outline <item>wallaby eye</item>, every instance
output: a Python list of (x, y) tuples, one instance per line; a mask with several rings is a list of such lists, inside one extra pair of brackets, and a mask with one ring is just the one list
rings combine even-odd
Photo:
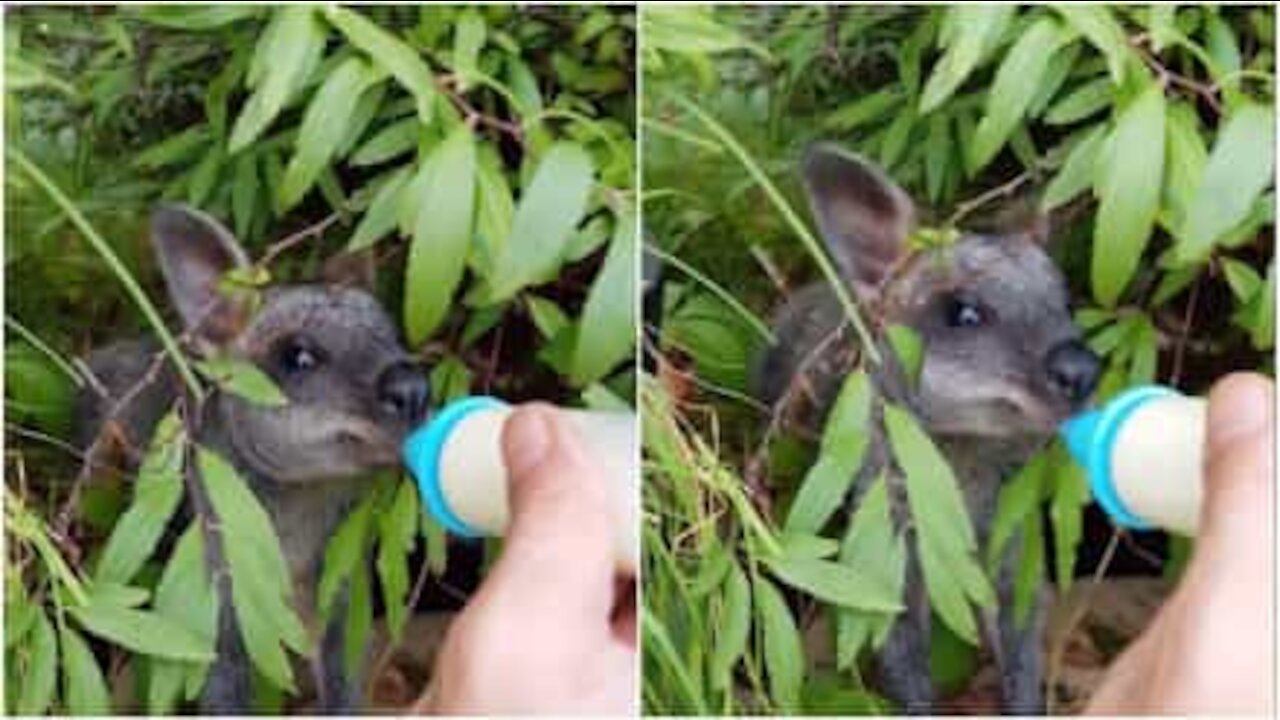
[(953, 296), (948, 298), (945, 306), (946, 320), (948, 326), (956, 328), (971, 328), (981, 326), (987, 322), (986, 313), (980, 306), (963, 298)]
[(286, 341), (282, 344), (279, 354), (279, 362), (282, 369), (288, 374), (299, 374), (309, 372), (319, 366), (321, 362), (320, 353), (309, 344), (297, 338)]

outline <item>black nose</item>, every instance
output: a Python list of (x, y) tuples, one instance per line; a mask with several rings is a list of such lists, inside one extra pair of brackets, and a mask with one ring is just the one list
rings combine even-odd
[(397, 364), (384, 371), (378, 382), (378, 400), (397, 417), (409, 423), (416, 423), (425, 418), (429, 399), (429, 385), (424, 376), (413, 366), (406, 364)]
[(1051, 387), (1056, 392), (1073, 403), (1080, 403), (1091, 394), (1097, 382), (1101, 367), (1100, 359), (1083, 343), (1078, 340), (1071, 340), (1055, 345), (1045, 360)]

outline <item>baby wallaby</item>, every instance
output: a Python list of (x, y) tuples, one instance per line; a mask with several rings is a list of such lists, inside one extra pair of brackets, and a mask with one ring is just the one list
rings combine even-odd
[[(985, 546), (1000, 487), (1092, 393), (1099, 371), (1099, 359), (1083, 344), (1070, 312), (1065, 281), (1043, 248), (1043, 232), (1025, 231), (998, 235), (962, 233), (952, 242), (927, 249), (913, 248), (909, 240), (916, 226), (916, 209), (910, 197), (877, 167), (832, 145), (811, 147), (803, 161), (804, 184), (823, 240), (868, 324), (884, 364), (869, 369), (876, 395), (909, 408), (948, 459), (960, 485), (981, 546)], [(824, 417), (846, 375), (860, 363), (863, 353), (830, 286), (821, 283), (799, 290), (774, 318), (777, 340), (759, 367), (759, 393), (771, 403), (805, 393), (817, 419)], [(890, 497), (895, 523), (910, 547), (902, 612), (879, 655), (883, 689), (910, 712), (929, 712), (934, 701), (930, 672), (930, 612), (900, 480), (890, 482)], [(996, 579), (998, 606), (995, 616), (982, 619), (1001, 673), (1003, 708), (1023, 715), (1043, 712), (1041, 653), (1043, 602), (1039, 600), (1024, 625), (1013, 618), (1013, 571), (1020, 542), (1014, 540)], [(906, 379), (883, 332), (892, 323), (910, 327), (922, 342), (922, 363), (914, 380)], [(867, 458), (853, 483), (855, 500), (882, 469), (894, 469), (880, 423), (878, 401)]]
[[(161, 206), (152, 214), (151, 238), (171, 300), (185, 326), (189, 351), (198, 356), (228, 356), (254, 364), (275, 382), (289, 402), (279, 407), (256, 404), (231, 393), (215, 391), (196, 410), (188, 404), (188, 425), (197, 444), (215, 451), (234, 465), (271, 517), (292, 576), (295, 602), (302, 618), (311, 617), (326, 543), (347, 510), (369, 486), (368, 472), (398, 463), (401, 440), (427, 413), (428, 387), (382, 307), (368, 292), (341, 283), (284, 285), (264, 289), (256, 299), (219, 290), (226, 272), (250, 267), (245, 251), (221, 224), (201, 212), (181, 206)], [(124, 469), (133, 470), (158, 421), (182, 395), (183, 387), (171, 365), (149, 374), (160, 345), (153, 340), (129, 340), (92, 351), (87, 362), (99, 387), (82, 392), (76, 414), (78, 442), (87, 449), (102, 432), (125, 450)], [(251, 713), (251, 668), (230, 601), (230, 580), (216, 547), (207, 556), (219, 601), (217, 654), (200, 702), (205, 712)], [(361, 668), (344, 668), (341, 610), (320, 636), (313, 663), (318, 704), (326, 711), (354, 710), (358, 705)], [(212, 512), (196, 498), (188, 498), (197, 513)]]

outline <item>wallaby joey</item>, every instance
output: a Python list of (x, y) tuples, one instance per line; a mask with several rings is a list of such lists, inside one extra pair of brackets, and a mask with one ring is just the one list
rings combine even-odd
[[(908, 195), (876, 167), (831, 145), (818, 145), (807, 152), (802, 165), (806, 189), (822, 238), (869, 326), (885, 364), (869, 369), (876, 395), (910, 408), (952, 465), (981, 543), (985, 544), (1001, 484), (1043, 445), (1056, 426), (1089, 398), (1099, 374), (1099, 359), (1083, 344), (1069, 310), (1066, 283), (1042, 247), (1044, 232), (1024, 231), (997, 235), (961, 233), (954, 241), (926, 249), (913, 248), (916, 210)], [(820, 420), (863, 353), (836, 297), (825, 283), (797, 291), (775, 317), (777, 340), (758, 368), (759, 392), (770, 403), (804, 397)], [(1005, 556), (996, 584), (999, 611), (982, 622), (1001, 674), (1004, 709), (1028, 715), (1043, 711), (1041, 648), (1043, 601), (1021, 626), (1013, 618), (1013, 572), (1017, 557)], [(882, 688), (910, 712), (929, 712), (934, 701), (929, 666), (930, 609), (914, 550), (908, 559), (903, 611), (878, 656)], [(880, 424), (880, 402), (875, 402), (869, 451), (853, 486), (856, 499), (883, 467), (891, 470), (890, 496), (895, 522), (914, 549), (914, 534), (906, 519), (905, 492), (892, 464)], [(916, 378), (907, 381), (883, 332), (891, 323), (909, 326), (922, 341), (922, 361)]]
[[(392, 322), (372, 295), (343, 283), (284, 285), (264, 289), (255, 301), (218, 289), (226, 272), (250, 266), (243, 248), (218, 222), (197, 210), (163, 205), (152, 214), (151, 237), (171, 300), (183, 322), (189, 351), (196, 355), (221, 355), (251, 362), (273, 379), (289, 401), (283, 406), (264, 406), (216, 389), (203, 403), (186, 405), (193, 441), (222, 455), (236, 467), (271, 517), (292, 575), (300, 617), (310, 618), (326, 543), (347, 510), (368, 486), (368, 471), (397, 464), (402, 438), (427, 414), (428, 383), (402, 345)], [(95, 350), (87, 360), (98, 387), (82, 393), (77, 414), (79, 443), (101, 449), (109, 444), (92, 441), (104, 432), (125, 452), (125, 469), (134, 467), (157, 422), (184, 392), (178, 374), (168, 365), (152, 368), (160, 344), (147, 340), (132, 340)], [(217, 654), (200, 702), (205, 712), (251, 712), (251, 669), (230, 602), (230, 580), (216, 548), (206, 553), (219, 603)], [(335, 619), (317, 640), (313, 671), (319, 707), (328, 711), (354, 710), (359, 704), (360, 668), (343, 668), (342, 611), (334, 612)], [(188, 498), (197, 513), (211, 512), (196, 498)]]

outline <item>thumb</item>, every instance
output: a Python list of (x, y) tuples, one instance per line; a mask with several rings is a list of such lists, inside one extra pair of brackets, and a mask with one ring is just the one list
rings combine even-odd
[(1261, 375), (1236, 373), (1218, 382), (1210, 392), (1207, 414), (1204, 497), (1197, 552), (1203, 552), (1209, 547), (1215, 547), (1214, 555), (1224, 559), (1242, 551), (1248, 553), (1250, 545), (1270, 543), (1269, 534), (1274, 472), (1271, 444), (1275, 431), (1272, 381)]
[(531, 404), (516, 410), (506, 421), (501, 442), (509, 480), (510, 516), (503, 551), (487, 583), (531, 612), (567, 612), (579, 617), (607, 618), (612, 607), (614, 566), (612, 556), (608, 498), (600, 471), (564, 414), (545, 404)]

